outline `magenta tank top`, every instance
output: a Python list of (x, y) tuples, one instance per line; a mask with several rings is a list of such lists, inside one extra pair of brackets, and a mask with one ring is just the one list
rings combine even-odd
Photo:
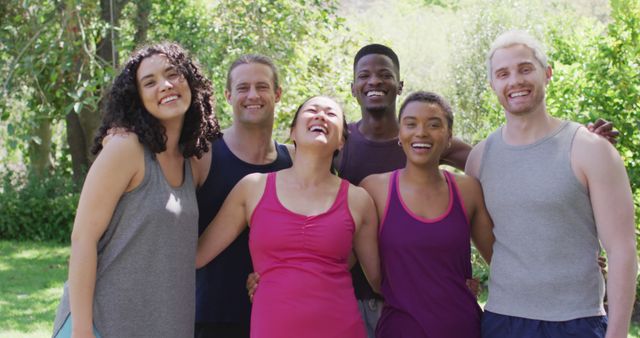
[(449, 201), (447, 210), (440, 216), (434, 219), (425, 219), (411, 212), (402, 200), (398, 186), (400, 170), (396, 170), (391, 174), (387, 206), (381, 226), (379, 241), (382, 273), (382, 293), (386, 301), (376, 332), (376, 338), (396, 338), (401, 337), (422, 338), (480, 338), (480, 310), (475, 297), (466, 286), (466, 279), (471, 278), (470, 245), (470, 227), (463, 204), (454, 178), (448, 171), (443, 171), (449, 188)]
[(269, 173), (264, 192), (253, 213), (250, 224), (249, 245), (254, 268), (260, 275), (260, 282), (254, 296), (250, 325), (252, 338), (271, 338), (294, 337), (317, 338), (338, 337), (365, 338), (364, 326), (357, 305), (348, 268), (348, 259), (351, 252), (355, 225), (348, 206), (348, 194), (349, 184), (346, 180), (342, 181), (334, 203), (328, 210), (317, 215), (308, 216), (295, 213), (287, 209), (278, 199), (276, 189), (276, 173)]

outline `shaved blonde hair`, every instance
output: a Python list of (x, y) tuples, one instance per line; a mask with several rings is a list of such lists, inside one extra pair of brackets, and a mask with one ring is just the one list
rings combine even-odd
[(491, 61), (495, 53), (498, 49), (507, 48), (516, 45), (522, 45), (527, 47), (532, 50), (535, 58), (545, 70), (548, 66), (548, 59), (543, 44), (538, 40), (527, 32), (522, 30), (510, 30), (503, 33), (496, 38), (492, 43), (486, 59), (488, 80), (491, 81), (492, 76)]

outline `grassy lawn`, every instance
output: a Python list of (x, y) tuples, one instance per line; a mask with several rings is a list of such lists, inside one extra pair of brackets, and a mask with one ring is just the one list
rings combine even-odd
[[(67, 277), (67, 268), (69, 253), (68, 245), (46, 243), (16, 242), (0, 241), (0, 306), (0, 337), (23, 338), (31, 338), (50, 337), (55, 313), (62, 291), (63, 284)], [(633, 323), (629, 337), (634, 338), (640, 338), (640, 327), (637, 323)], [(481, 304), (487, 299), (484, 292), (480, 297)]]
[(60, 244), (0, 241), (0, 305), (0, 337), (25, 338), (50, 337), (55, 313), (62, 291), (63, 284), (67, 277), (67, 268), (69, 253), (68, 247)]

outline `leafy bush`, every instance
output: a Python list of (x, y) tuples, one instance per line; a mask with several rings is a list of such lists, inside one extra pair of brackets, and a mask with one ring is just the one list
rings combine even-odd
[(5, 173), (2, 178), (2, 188), (0, 192), (0, 240), (12, 240), (53, 241), (68, 244), (79, 196), (69, 174), (54, 171), (43, 177), (12, 172)]

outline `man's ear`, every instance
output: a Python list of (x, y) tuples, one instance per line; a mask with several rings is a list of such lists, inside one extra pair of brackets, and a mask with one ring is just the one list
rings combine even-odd
[(227, 89), (225, 89), (224, 94), (226, 100), (230, 105), (231, 103), (231, 92)]
[(546, 70), (545, 71), (546, 80), (546, 84), (548, 84), (552, 76), (553, 72), (551, 66), (547, 66)]
[(404, 85), (404, 81), (399, 81), (398, 89), (397, 93), (398, 95), (402, 94), (403, 87)]
[(277, 89), (276, 87), (275, 94), (275, 102), (279, 102), (281, 98), (282, 90), (281, 86), (280, 88), (279, 86)]

